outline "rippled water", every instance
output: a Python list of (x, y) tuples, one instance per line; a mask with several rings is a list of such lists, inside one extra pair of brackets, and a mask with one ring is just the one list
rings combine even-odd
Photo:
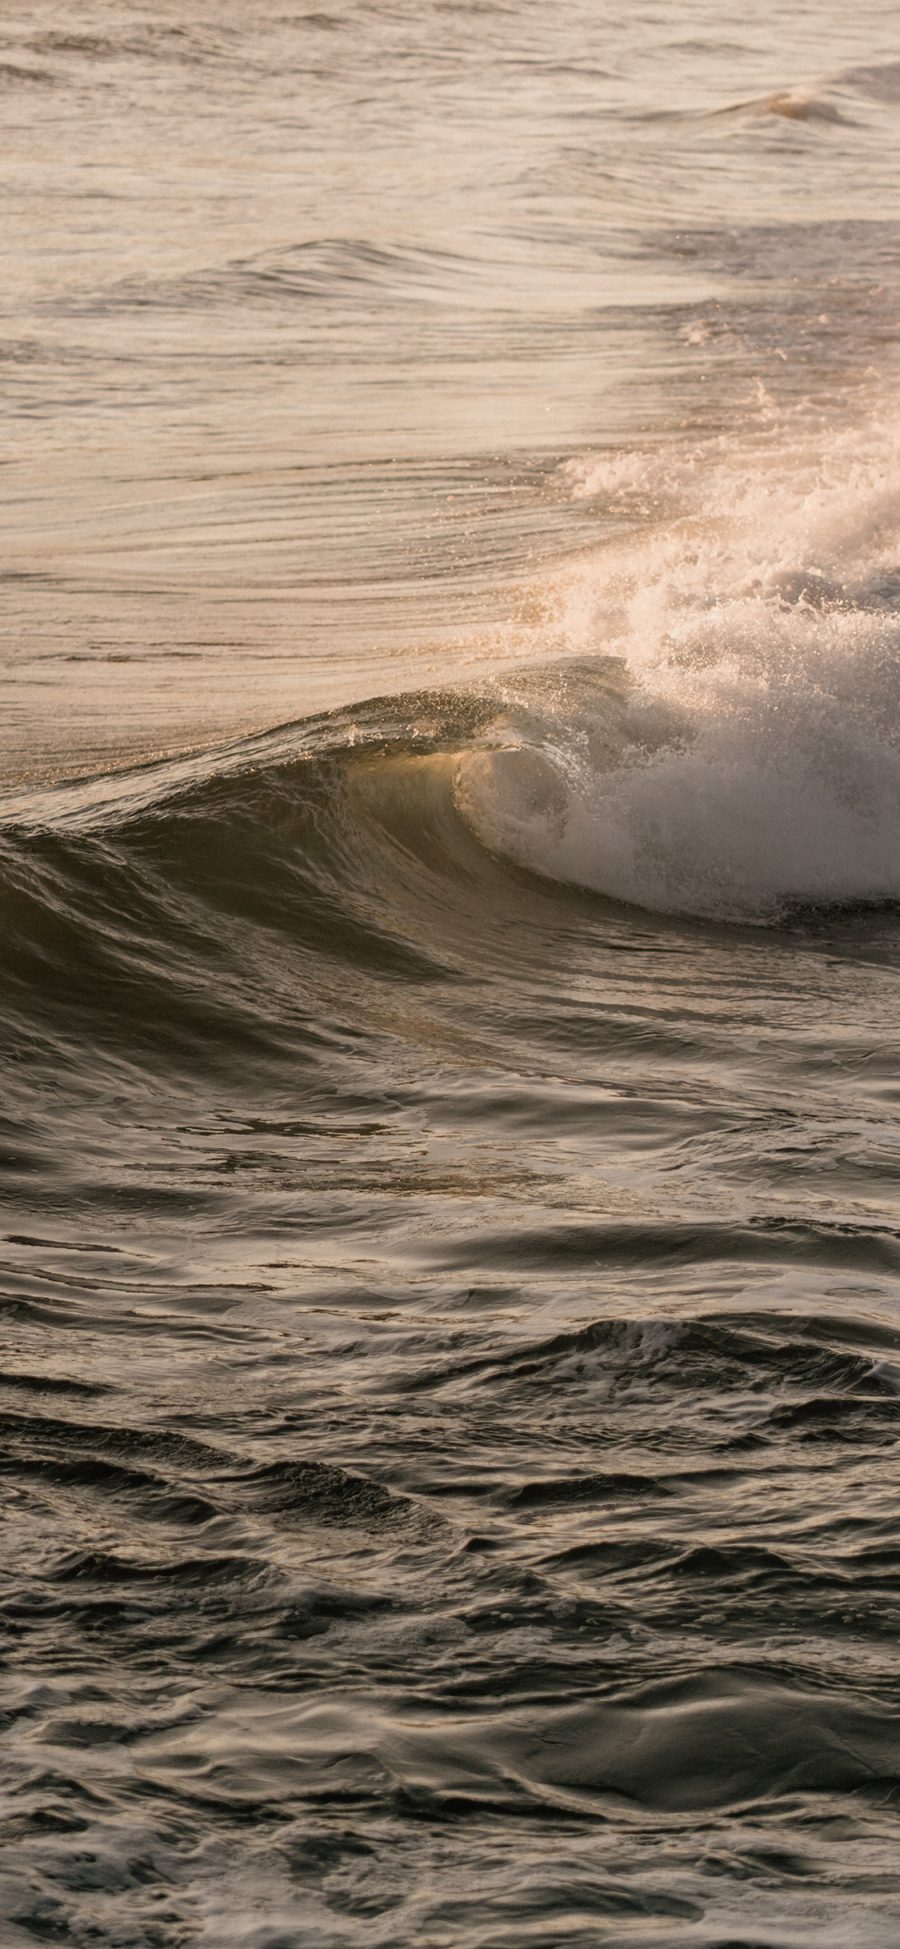
[(897, 983), (900, 898), (900, 417), (897, 349), (900, 62), (886, 6), (722, 12), (697, 0), (620, 17), (605, 5), (383, 0), (309, 13), (275, 0), (37, 2), (0, 23), (5, 251), (0, 307), (6, 627), (0, 811), (5, 1535), (2, 1943), (98, 1949), (650, 1949), (894, 1949), (899, 1938), (900, 1624)]

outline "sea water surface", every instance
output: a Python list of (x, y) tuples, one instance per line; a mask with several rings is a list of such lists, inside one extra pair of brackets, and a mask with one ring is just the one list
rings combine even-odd
[(317, 11), (285, 0), (32, 0), (0, 21), (3, 709), (0, 714), (3, 1648), (3, 1949), (887, 1949), (900, 1942), (900, 1257), (898, 1033), (900, 922), (900, 50), (890, 7), (667, 0), (627, 10), (602, 0), (352, 0)]

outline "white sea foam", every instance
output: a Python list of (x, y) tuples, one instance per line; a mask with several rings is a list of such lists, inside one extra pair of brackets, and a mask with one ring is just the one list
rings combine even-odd
[[(604, 457), (568, 465), (570, 491), (640, 518), (640, 532), (566, 577), (560, 591), (572, 664), (511, 692), (498, 748), (473, 754), (459, 766), (460, 805), (485, 841), (537, 871), (648, 908), (732, 919), (767, 921), (798, 905), (876, 902), (900, 897), (900, 422), (873, 416), (864, 426), (827, 433), (808, 412), (776, 428), (762, 400), (758, 419), (740, 448), (723, 439), (646, 454)], [(622, 676), (611, 684), (609, 657)]]

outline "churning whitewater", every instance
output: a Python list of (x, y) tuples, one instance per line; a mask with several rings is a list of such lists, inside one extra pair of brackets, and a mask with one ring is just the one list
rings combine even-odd
[(868, 421), (836, 431), (807, 410), (779, 422), (761, 403), (758, 424), (702, 445), (565, 464), (575, 495), (610, 499), (641, 520), (641, 536), (574, 570), (562, 587), (567, 630), (584, 657), (554, 673), (511, 714), (509, 743), (464, 763), (459, 798), (484, 838), (535, 870), (656, 911), (765, 922), (798, 908), (888, 902), (900, 897), (900, 630), (897, 622), (900, 430), (880, 402)]
[(3, 1604), (2, 1949), (895, 1949), (900, 1933), (898, 954), (900, 947), (900, 553), (896, 23), (882, 3), (726, 17), (707, 0), (627, 14), (591, 0), (357, 0), (323, 13), (268, 0), (155, 0), (39, 1), (0, 25), (7, 253), (0, 301), (8, 615), (0, 752)]

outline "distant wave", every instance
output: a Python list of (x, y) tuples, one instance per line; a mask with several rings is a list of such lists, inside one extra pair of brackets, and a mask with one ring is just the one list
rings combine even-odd
[(838, 79), (857, 93), (872, 100), (889, 104), (900, 102), (900, 60), (890, 59), (862, 64), (844, 69)]
[(495, 265), (487, 256), (483, 261), (457, 252), (419, 247), (414, 244), (377, 244), (360, 239), (337, 237), (313, 237), (254, 255), (196, 267), (190, 271), (161, 277), (133, 276), (118, 279), (98, 292), (68, 296), (61, 308), (70, 313), (154, 308), (182, 311), (198, 307), (273, 306), (312, 300), (339, 306), (370, 299), (376, 292), (380, 302), (401, 306), (416, 303), (437, 306), (479, 296), (488, 307), (495, 303)]
[(718, 115), (770, 115), (793, 121), (843, 124), (848, 119), (826, 95), (813, 88), (788, 88), (735, 104), (718, 111)]

